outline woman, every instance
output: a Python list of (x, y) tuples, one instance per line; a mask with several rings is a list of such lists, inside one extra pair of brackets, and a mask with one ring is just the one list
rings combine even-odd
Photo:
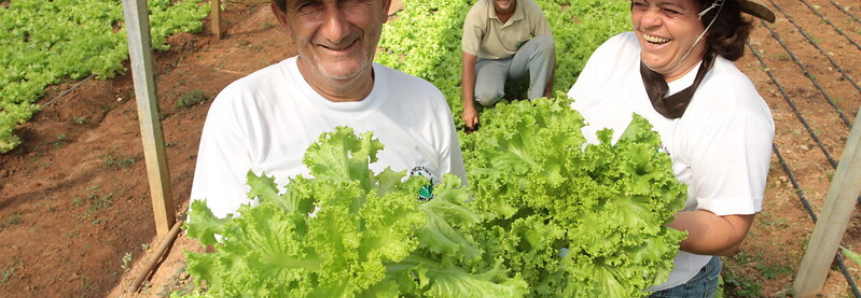
[(773, 22), (775, 14), (760, 4), (744, 0), (632, 0), (631, 12), (634, 31), (620, 34), (610, 39), (593, 54), (569, 94), (575, 101), (571, 106), (580, 112), (589, 124), (583, 132), (595, 142), (595, 131), (605, 128), (614, 129), (614, 139), (619, 137), (630, 121), (633, 112), (648, 118), (661, 137), (664, 151), (671, 156), (676, 177), (688, 186), (689, 197), (684, 210), (676, 214), (670, 227), (688, 232), (674, 261), (675, 266), (667, 281), (650, 289), (653, 297), (712, 297), (717, 287), (721, 265), (719, 256), (727, 256), (736, 252), (752, 224), (755, 214), (761, 210), (774, 133), (774, 124), (768, 107), (748, 78), (731, 63), (742, 56), (752, 25), (741, 13), (745, 13)]

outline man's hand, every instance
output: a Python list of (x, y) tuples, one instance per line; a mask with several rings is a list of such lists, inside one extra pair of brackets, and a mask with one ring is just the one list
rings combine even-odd
[(475, 129), (479, 123), (479, 119), (477, 111), (473, 108), (464, 108), (464, 113), (463, 111), (462, 118), (467, 128), (471, 129)]
[(462, 94), (463, 112), (462, 117), (468, 129), (475, 129), (479, 122), (478, 114), (474, 106), (474, 91), (476, 78), (475, 75), (475, 69), (477, 61), (477, 56), (462, 51)]

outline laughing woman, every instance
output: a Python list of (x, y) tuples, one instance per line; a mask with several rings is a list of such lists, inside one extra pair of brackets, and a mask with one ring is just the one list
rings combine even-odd
[(761, 211), (774, 134), (774, 125), (770, 111), (752, 83), (733, 63), (743, 55), (745, 45), (753, 24), (743, 13), (774, 22), (774, 14), (762, 4), (744, 0), (632, 0), (631, 19), (634, 31), (620, 34), (610, 39), (593, 54), (569, 94), (575, 101), (571, 106), (580, 112), (590, 125), (584, 128), (585, 135), (594, 137), (596, 130), (612, 128), (616, 140), (630, 122), (633, 112), (648, 118), (661, 137), (664, 151), (671, 156), (675, 176), (689, 187), (686, 206), (669, 226), (688, 233), (674, 261), (675, 266), (667, 281), (650, 289), (653, 297), (712, 297), (717, 287), (721, 264), (719, 256), (731, 255), (738, 250), (753, 221), (755, 214)]

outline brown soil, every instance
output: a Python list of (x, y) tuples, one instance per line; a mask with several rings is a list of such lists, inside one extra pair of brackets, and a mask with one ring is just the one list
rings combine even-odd
[[(17, 130), (24, 145), (0, 157), (0, 297), (163, 297), (172, 290), (188, 288), (189, 278), (184, 272), (183, 250), (199, 250), (198, 245), (181, 234), (139, 293), (128, 293), (129, 284), (144, 271), (143, 265), (153, 257), (153, 248), (158, 246), (142, 147), (131, 75), (126, 75), (107, 80), (89, 80), (60, 97), (79, 82), (69, 82), (48, 88), (40, 114)], [(223, 15), (227, 35), (219, 42), (210, 33), (180, 34), (169, 39), (171, 51), (155, 53), (155, 69), (176, 214), (187, 207), (200, 133), (210, 101), (184, 108), (176, 105), (181, 96), (198, 89), (211, 98), (232, 81), (265, 66), (295, 54), (294, 48), (265, 4), (230, 4)], [(820, 212), (834, 169), (784, 99), (784, 91), (832, 156), (839, 160), (850, 129), (767, 29), (758, 23), (749, 44), (763, 56), (767, 69), (773, 73), (783, 91), (770, 78), (763, 65), (750, 53), (736, 63), (749, 76), (772, 108), (776, 125), (776, 144), (815, 212)], [(759, 286), (763, 297), (782, 297), (790, 287), (814, 226), (790, 180), (774, 156), (764, 212), (760, 214), (740, 254), (726, 259), (726, 272), (740, 279), (733, 295), (747, 297), (744, 286)], [(861, 69), (858, 49), (799, 1), (776, 0), (765, 3), (773, 8), (775, 2), (824, 49), (826, 55), (814, 48), (778, 10), (778, 21), (770, 26), (851, 121), (861, 104), (861, 93), (825, 58), (828, 54), (848, 75), (857, 77)], [(827, 0), (807, 0), (854, 41), (861, 41), (861, 23), (854, 21)], [(852, 295), (841, 272), (831, 270), (821, 297), (848, 297)], [(856, 215), (851, 219), (842, 245), (861, 253), (861, 217)], [(859, 266), (847, 260), (852, 277), (859, 280)], [(861, 14), (857, 2), (848, 7), (855, 16)]]

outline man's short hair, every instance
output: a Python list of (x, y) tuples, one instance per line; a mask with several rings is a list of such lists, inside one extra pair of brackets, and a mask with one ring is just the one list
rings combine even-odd
[(286, 0), (275, 0), (275, 2), (278, 7), (282, 12), (286, 12)]

